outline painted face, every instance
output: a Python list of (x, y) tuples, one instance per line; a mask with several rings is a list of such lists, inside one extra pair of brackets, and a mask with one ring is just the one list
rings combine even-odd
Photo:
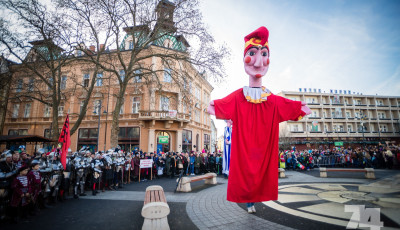
[(253, 47), (249, 49), (246, 53), (244, 57), (244, 65), (245, 71), (249, 76), (257, 78), (260, 78), (266, 74), (268, 70), (269, 64), (269, 53), (267, 48), (265, 47), (259, 47), (253, 46)]

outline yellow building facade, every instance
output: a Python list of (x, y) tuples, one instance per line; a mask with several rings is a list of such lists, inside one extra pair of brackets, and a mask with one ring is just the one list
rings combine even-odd
[[(160, 151), (200, 151), (204, 149), (210, 149), (211, 123), (210, 116), (206, 111), (213, 88), (207, 80), (206, 74), (201, 74), (190, 64), (174, 60), (166, 65), (165, 60), (155, 55), (141, 61), (140, 66), (153, 70), (152, 75), (136, 77), (128, 83), (124, 97), (124, 103), (120, 111), (115, 111), (116, 97), (119, 90), (118, 77), (110, 72), (98, 72), (95, 86), (88, 105), (86, 114), (78, 129), (71, 137), (71, 151), (77, 151), (83, 146), (88, 146), (95, 151), (99, 150), (103, 151), (116, 146), (111, 146), (110, 140), (112, 113), (119, 112), (119, 133), (118, 144), (122, 149), (131, 151), (135, 149), (147, 152)], [(29, 87), (29, 83), (34, 76), (21, 66), (13, 65), (13, 85), (8, 103), (6, 120), (2, 135), (37, 135), (47, 137), (51, 136), (52, 115), (50, 107), (41, 102), (22, 97), (15, 99), (13, 95), (33, 92)], [(92, 78), (94, 69), (93, 65), (78, 60), (86, 57), (76, 54), (71, 63), (62, 69), (61, 88), (65, 95), (58, 109), (58, 119), (60, 131), (67, 114), (70, 118), (70, 128), (74, 125), (80, 113), (88, 84)], [(162, 40), (141, 51), (140, 55), (145, 55), (157, 53), (176, 52), (185, 53), (185, 46), (187, 42), (176, 36), (168, 35)], [(131, 51), (128, 47), (132, 35), (127, 34), (123, 42), (127, 47), (123, 54), (123, 58), (129, 58)], [(52, 148), (48, 146), (27, 144), (27, 152), (33, 152), (35, 148), (45, 147)], [(189, 74), (184, 78), (174, 76), (184, 72)], [(13, 146), (2, 145), (2, 148), (16, 148), (15, 146), (23, 143), (17, 143)], [(41, 90), (45, 95), (47, 89), (45, 85)], [(174, 49), (171, 44), (179, 48)]]

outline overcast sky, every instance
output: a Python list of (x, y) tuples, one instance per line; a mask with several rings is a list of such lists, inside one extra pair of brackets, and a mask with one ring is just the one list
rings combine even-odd
[[(212, 99), (218, 99), (227, 95), (231, 92), (248, 84), (248, 77), (244, 71), (243, 62), (244, 36), (261, 26), (267, 27), (270, 32), (269, 40), (271, 56), (271, 62), (269, 70), (262, 83), (274, 93), (291, 90), (298, 91), (298, 88), (315, 88), (327, 92), (331, 89), (349, 90), (370, 95), (385, 95), (400, 96), (400, 1), (392, 0), (373, 1), (369, 0), (334, 1), (308, 0), (282, 0), (278, 1), (258, 0), (249, 1), (243, 0), (203, 0), (201, 6), (204, 20), (218, 43), (224, 43), (231, 49), (232, 54), (226, 65), (228, 77), (226, 81), (219, 85), (214, 85)], [(217, 122), (218, 135), (222, 134), (224, 122)]]

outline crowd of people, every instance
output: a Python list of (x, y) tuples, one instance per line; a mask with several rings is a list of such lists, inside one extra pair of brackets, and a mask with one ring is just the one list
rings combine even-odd
[[(42, 209), (57, 202), (65, 201), (68, 194), (77, 199), (81, 196), (86, 196), (88, 191), (94, 196), (101, 191), (121, 189), (127, 183), (142, 181), (163, 177), (174, 178), (180, 175), (193, 175), (211, 172), (222, 174), (222, 158), (220, 154), (215, 155), (207, 151), (186, 153), (167, 152), (163, 153), (137, 151), (128, 153), (117, 149), (111, 149), (106, 152), (92, 152), (87, 148), (83, 148), (79, 151), (74, 153), (69, 151), (66, 160), (66, 167), (64, 168), (61, 162), (59, 149), (47, 153), (42, 151), (29, 155), (22, 149), (18, 151), (5, 150), (0, 159), (0, 220), (8, 219), (15, 223), (20, 218), (26, 218), (30, 215), (35, 215)], [(140, 168), (141, 159), (152, 160), (152, 168)]]
[[(88, 192), (94, 196), (101, 191), (121, 189), (126, 183), (156, 179), (161, 177), (174, 178), (181, 175), (185, 176), (201, 174), (212, 172), (222, 175), (222, 164), (223, 160), (221, 154), (211, 153), (207, 151), (186, 153), (180, 152), (170, 152), (162, 153), (137, 151), (131, 152), (125, 152), (118, 149), (111, 149), (105, 152), (92, 152), (86, 147), (77, 152), (68, 151), (65, 169), (61, 163), (59, 149), (47, 153), (42, 151), (29, 155), (22, 149), (18, 151), (5, 150), (2, 154), (0, 160), (0, 220), (9, 219), (14, 223), (19, 218), (25, 218), (29, 215), (34, 215), (42, 209), (57, 202), (63, 202), (68, 194), (77, 199), (81, 196), (86, 196)], [(353, 148), (349, 147), (345, 148), (341, 147), (298, 150), (294, 147), (290, 150), (281, 151), (279, 155), (279, 167), (296, 170), (308, 170), (317, 167), (357, 167), (389, 168), (400, 167), (400, 146), (393, 145), (391, 146), (370, 146)], [(140, 168), (142, 159), (152, 160), (151, 168)]]
[(370, 146), (352, 148), (350, 146), (345, 148), (341, 147), (326, 148), (298, 150), (294, 148), (280, 152), (279, 163), (279, 167), (296, 170), (307, 170), (312, 169), (315, 167), (348, 167), (359, 168), (392, 169), (395, 167), (400, 168), (400, 146), (394, 145), (387, 146), (381, 145), (368, 145)]

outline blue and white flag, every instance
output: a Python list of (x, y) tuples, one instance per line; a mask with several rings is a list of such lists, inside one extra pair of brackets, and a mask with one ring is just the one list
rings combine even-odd
[(230, 156), (231, 152), (231, 146), (232, 128), (228, 126), (226, 128), (225, 126), (224, 137), (224, 149), (223, 162), (222, 169), (223, 169), (222, 173), (228, 175), (229, 175)]

